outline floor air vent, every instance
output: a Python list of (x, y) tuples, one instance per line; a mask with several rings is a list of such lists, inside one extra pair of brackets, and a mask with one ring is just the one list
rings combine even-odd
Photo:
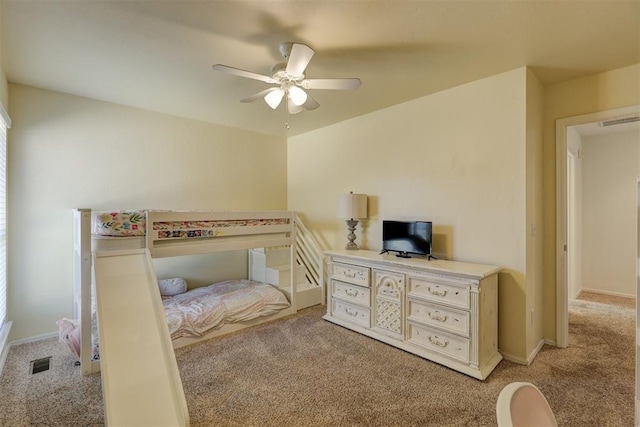
[(41, 372), (46, 371), (50, 369), (50, 365), (51, 357), (47, 357), (45, 358), (37, 359), (30, 362), (30, 370), (31, 374), (35, 374)]

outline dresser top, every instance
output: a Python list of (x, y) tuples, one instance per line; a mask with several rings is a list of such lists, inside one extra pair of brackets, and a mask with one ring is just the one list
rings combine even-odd
[(400, 266), (435, 272), (449, 273), (455, 275), (479, 279), (498, 273), (502, 268), (497, 266), (455, 261), (420, 258), (402, 258), (389, 253), (381, 254), (377, 251), (363, 250), (344, 250), (332, 250), (324, 252), (328, 256), (345, 259), (348, 258), (356, 260), (374, 262), (382, 264)]

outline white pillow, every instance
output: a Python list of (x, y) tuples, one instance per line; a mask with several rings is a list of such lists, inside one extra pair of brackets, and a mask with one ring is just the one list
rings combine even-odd
[(187, 291), (187, 283), (185, 279), (179, 278), (172, 278), (170, 279), (159, 279), (158, 282), (159, 287), (161, 296), (174, 296), (183, 293)]

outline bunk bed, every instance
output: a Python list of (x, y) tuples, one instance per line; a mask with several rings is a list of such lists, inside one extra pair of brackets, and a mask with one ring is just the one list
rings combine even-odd
[[(95, 274), (95, 261), (103, 256), (125, 254), (135, 255), (147, 250), (151, 259), (227, 251), (248, 250), (256, 248), (287, 247), (290, 251), (289, 261), (292, 266), (295, 261), (295, 213), (286, 211), (241, 211), (219, 212), (195, 211), (126, 211), (96, 213), (88, 209), (75, 209), (74, 217), (74, 318), (79, 319), (80, 327), (79, 341), (81, 370), (84, 375), (100, 371), (99, 348), (95, 338), (97, 334), (96, 317), (96, 287), (105, 286)], [(273, 304), (265, 308), (263, 313), (244, 316), (240, 313), (232, 321), (205, 332), (201, 331), (197, 334), (178, 332), (169, 325), (172, 345), (176, 348), (235, 331), (267, 321), (286, 316), (296, 312), (296, 282), (293, 277), (294, 271), (292, 267), (289, 290), (285, 294), (285, 301), (272, 299)], [(225, 293), (243, 293), (247, 288), (248, 280), (240, 280), (234, 283), (214, 284)], [(187, 300), (193, 296), (189, 292), (173, 298)], [(195, 288), (195, 294), (206, 292), (201, 288)], [(158, 295), (156, 303), (161, 307), (163, 302)], [(238, 286), (235, 290), (229, 292), (229, 286)], [(112, 222), (104, 216), (113, 215)], [(251, 292), (262, 293), (260, 289)], [(124, 220), (117, 215), (125, 215)]]

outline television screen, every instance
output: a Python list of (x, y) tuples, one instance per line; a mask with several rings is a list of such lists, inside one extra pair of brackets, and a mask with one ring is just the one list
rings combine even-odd
[(398, 221), (389, 221), (385, 220), (383, 223), (383, 252), (398, 252), (398, 256), (409, 257), (408, 253), (427, 256), (431, 256), (432, 244), (432, 223), (425, 221), (412, 221), (408, 222)]

